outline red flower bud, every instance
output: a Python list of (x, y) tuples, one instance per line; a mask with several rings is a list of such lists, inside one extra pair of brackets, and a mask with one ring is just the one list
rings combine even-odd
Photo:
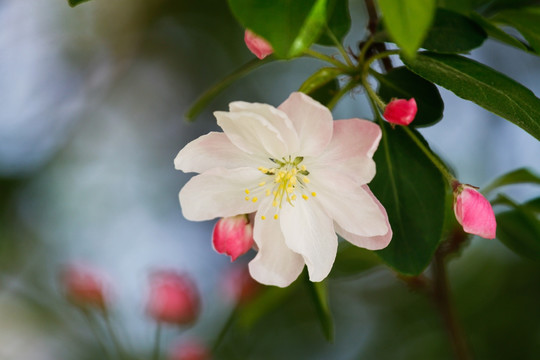
[(193, 340), (189, 340), (189, 341), (181, 343), (175, 344), (170, 351), (169, 360), (210, 360), (211, 358), (209, 351), (206, 346), (197, 341)]
[(230, 255), (232, 261), (236, 261), (237, 257), (249, 251), (254, 244), (252, 231), (253, 233), (252, 225), (244, 214), (236, 216), (220, 219), (216, 224), (213, 231), (213, 246), (218, 253)]
[(400, 99), (395, 99), (390, 102), (385, 108), (383, 116), (387, 121), (394, 124), (403, 125), (409, 125), (414, 119), (417, 112), (417, 105), (415, 99), (411, 98), (410, 100)]
[(89, 267), (79, 264), (73, 264), (67, 266), (62, 272), (61, 279), (65, 292), (66, 297), (74, 304), (80, 307), (105, 309), (107, 297), (105, 293), (104, 279), (97, 272)]
[(496, 219), (490, 202), (474, 188), (470, 186), (461, 184), (455, 191), (455, 195), (454, 209), (455, 215), (458, 221), (462, 226), (465, 232), (489, 239), (494, 239), (496, 236)]
[(152, 274), (150, 278), (150, 293), (147, 305), (147, 313), (154, 319), (159, 322), (181, 325), (186, 325), (191, 324), (197, 319), (200, 308), (200, 297), (195, 284), (187, 274), (180, 274), (173, 271), (159, 271)]
[(271, 45), (264, 39), (258, 36), (249, 30), (246, 30), (244, 38), (246, 45), (250, 51), (260, 59), (262, 60), (267, 56), (273, 53), (273, 49)]

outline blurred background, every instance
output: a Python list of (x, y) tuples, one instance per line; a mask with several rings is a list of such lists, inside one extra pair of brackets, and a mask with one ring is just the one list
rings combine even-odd
[[(192, 223), (183, 219), (176, 194), (191, 175), (174, 170), (173, 159), (184, 144), (217, 127), (211, 111), (226, 109), (228, 102), (236, 100), (265, 102), (277, 106), (320, 65), (316, 60), (304, 59), (268, 64), (240, 80), (215, 99), (193, 124), (185, 121), (184, 114), (201, 92), (254, 57), (244, 46), (243, 32), (222, 0), (94, 0), (71, 9), (65, 0), (2, 0), (0, 10), (0, 360), (99, 359), (104, 356), (85, 320), (64, 298), (58, 279), (64, 264), (74, 262), (91, 264), (105, 273), (110, 284), (112, 321), (121, 341), (135, 358), (148, 358), (153, 345), (155, 325), (144, 312), (150, 271), (165, 268), (191, 273), (202, 295), (202, 313), (197, 325), (181, 332), (171, 327), (163, 330), (164, 349), (180, 339), (196, 338), (211, 348), (234, 307), (223, 298), (221, 283), (230, 263), (229, 258), (214, 252), (211, 245), (212, 222)], [(214, 357), (229, 359), (452, 359), (452, 352), (437, 312), (425, 297), (408, 290), (387, 267), (377, 267), (353, 277), (334, 276), (329, 283), (331, 308), (336, 320), (336, 339), (332, 344), (325, 341), (306, 291), (293, 289), (287, 306), (279, 305), (254, 320), (249, 328), (234, 325), (223, 339)], [(540, 268), (537, 263), (517, 257), (497, 241), (473, 239), (460, 258), (450, 262), (451, 285), (459, 315), (477, 359), (539, 359), (540, 353)], [(462, 182), (481, 186), (505, 172), (524, 166), (540, 173), (540, 143), (521, 129), (441, 89), (445, 104), (445, 118), (434, 127), (421, 130), (433, 148), (456, 170)], [(506, 74), (540, 95), (540, 59), (490, 41), (471, 55)], [(372, 117), (361, 91), (345, 98), (334, 111), (335, 118)], [(366, 24), (361, 0), (351, 0), (354, 26), (346, 41), (354, 50)], [(521, 186), (508, 192), (520, 201), (539, 195), (538, 188)]]

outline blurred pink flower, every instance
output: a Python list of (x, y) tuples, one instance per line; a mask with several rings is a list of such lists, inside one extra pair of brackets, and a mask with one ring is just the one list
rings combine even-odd
[(193, 339), (179, 343), (173, 345), (170, 351), (169, 360), (210, 360), (211, 358), (210, 353), (206, 346), (196, 340)]
[(218, 253), (230, 255), (232, 261), (236, 261), (237, 257), (249, 251), (253, 245), (252, 225), (246, 215), (237, 215), (237, 216), (222, 218), (216, 224), (213, 231), (213, 246)]
[(187, 325), (191, 324), (197, 319), (200, 308), (200, 298), (199, 293), (192, 279), (187, 274), (180, 274), (173, 271), (167, 271), (163, 270), (152, 273), (150, 277), (150, 293), (147, 305), (147, 313), (154, 319), (159, 322), (181, 325)]
[(246, 29), (244, 38), (246, 45), (250, 51), (260, 59), (262, 60), (267, 56), (273, 53), (273, 49), (271, 45), (264, 39), (258, 36), (251, 31)]
[(239, 266), (231, 266), (224, 274), (222, 285), (224, 295), (233, 302), (239, 304), (245, 304), (255, 297), (258, 292), (260, 291), (262, 286), (250, 276), (247, 266), (243, 265)]
[(456, 195), (454, 205), (454, 211), (458, 222), (462, 225), (465, 232), (479, 236), (488, 239), (494, 239), (496, 236), (496, 219), (490, 202), (474, 188), (470, 186), (461, 184), (456, 190)]
[(385, 108), (383, 116), (387, 121), (394, 124), (403, 125), (409, 125), (414, 119), (416, 115), (417, 111), (417, 105), (415, 99), (411, 98), (410, 100), (400, 99), (395, 99), (390, 102)]
[(106, 305), (107, 299), (103, 277), (98, 272), (98, 271), (86, 265), (80, 264), (71, 264), (64, 268), (61, 275), (61, 281), (64, 288), (66, 297), (77, 306), (98, 308), (103, 310), (106, 309)]
[(329, 274), (336, 256), (338, 242), (336, 232), (355, 245), (374, 250), (386, 247), (390, 241), (392, 233), (385, 210), (366, 185), (374, 177), (376, 170), (372, 157), (381, 138), (381, 128), (371, 121), (355, 119), (333, 121), (331, 112), (327, 108), (306, 95), (296, 92), (277, 108), (261, 103), (234, 102), (229, 105), (230, 112), (219, 111), (214, 113), (224, 133), (212, 132), (193, 141), (184, 147), (175, 158), (175, 168), (187, 172), (199, 172), (183, 188), (179, 194), (183, 215), (190, 220), (196, 221), (254, 213), (253, 236), (258, 252), (249, 265), (251, 276), (261, 283), (284, 287), (293, 282), (307, 264), (310, 281), (321, 281)]

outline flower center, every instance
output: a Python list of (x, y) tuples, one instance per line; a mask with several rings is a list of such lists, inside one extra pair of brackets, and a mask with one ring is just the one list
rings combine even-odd
[[(294, 159), (290, 156), (280, 160), (274, 159), (270, 159), (276, 166), (271, 168), (259, 167), (258, 170), (272, 179), (260, 182), (257, 187), (250, 189), (245, 189), (245, 201), (250, 201), (257, 202), (259, 193), (264, 193), (264, 196), (273, 196), (272, 206), (277, 209), (273, 219), (278, 219), (278, 212), (282, 205), (284, 200), (292, 206), (297, 198), (297, 192), (306, 202), (309, 198), (307, 186), (310, 182), (309, 173), (305, 165), (301, 165), (304, 157), (295, 157)], [(312, 197), (316, 196), (316, 192), (310, 192)], [(261, 216), (262, 220), (265, 220), (265, 216)]]

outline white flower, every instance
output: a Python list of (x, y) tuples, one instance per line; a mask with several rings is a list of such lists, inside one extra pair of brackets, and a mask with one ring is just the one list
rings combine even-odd
[(321, 281), (328, 275), (335, 260), (338, 242), (336, 232), (351, 243), (372, 250), (384, 248), (390, 241), (392, 233), (385, 210), (366, 185), (374, 177), (376, 170), (372, 157), (382, 136), (379, 126), (369, 121), (359, 119), (333, 120), (330, 110), (303, 93), (294, 93), (277, 108), (265, 104), (240, 102), (231, 103), (229, 112), (214, 112), (218, 124), (225, 133), (212, 132), (193, 141), (184, 147), (175, 159), (175, 168), (187, 172), (199, 172), (182, 189), (179, 196), (183, 214), (189, 220), (199, 221), (242, 214), (255, 213), (253, 236), (259, 252), (249, 265), (251, 276), (261, 283), (285, 287), (296, 279), (306, 263), (311, 281)]

